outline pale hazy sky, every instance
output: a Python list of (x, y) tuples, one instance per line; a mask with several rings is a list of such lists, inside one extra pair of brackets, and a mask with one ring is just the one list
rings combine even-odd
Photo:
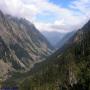
[(43, 31), (53, 31), (66, 32), (80, 28), (88, 19), (89, 21), (90, 15), (90, 0), (0, 0), (0, 9), (5, 13), (10, 14), (14, 16), (21, 17), (25, 18), (34, 23), (37, 28), (42, 32)]

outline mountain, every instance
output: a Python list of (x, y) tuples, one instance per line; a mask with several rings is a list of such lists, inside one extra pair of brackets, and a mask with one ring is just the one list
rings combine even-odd
[(63, 39), (62, 37), (60, 41), (58, 41), (58, 44), (57, 42), (55, 46), (57, 49), (62, 48), (62, 45), (63, 47), (65, 43), (69, 42), (69, 39), (75, 34), (74, 30), (73, 32), (70, 32), (64, 35)]
[[(11, 86), (16, 85), (21, 90), (90, 90), (90, 21), (86, 24), (71, 37), (68, 41), (62, 48), (64, 48), (66, 49), (63, 49), (63, 53), (61, 48), (58, 50), (45, 61), (42, 62), (35, 65), (36, 66), (32, 68), (30, 72), (24, 74), (20, 73), (14, 73), (11, 78), (10, 78), (4, 82), (4, 86), (7, 85)], [(22, 78), (25, 77), (27, 78)]]
[(8, 72), (12, 71), (25, 70), (29, 70), (32, 66), (35, 63), (40, 61), (44, 59), (49, 55), (52, 53), (53, 48), (52, 46), (44, 36), (37, 30), (33, 24), (26, 20), (21, 18), (11, 17), (13, 16), (2, 14), (4, 13), (0, 11), (0, 77), (5, 76)]
[(56, 49), (56, 45), (66, 34), (65, 33), (61, 33), (56, 31), (49, 32), (47, 31), (43, 31), (42, 34), (48, 39), (52, 46), (54, 46)]

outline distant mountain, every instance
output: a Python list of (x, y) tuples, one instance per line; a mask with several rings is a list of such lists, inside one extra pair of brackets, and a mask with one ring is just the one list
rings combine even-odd
[(26, 20), (21, 18), (19, 19), (15, 17), (13, 17), (9, 15), (4, 15), (0, 10), (0, 77), (1, 77), (10, 71), (23, 70), (27, 70), (31, 68), (34, 63), (44, 59), (49, 55), (50, 55), (53, 49), (52, 45), (51, 45), (45, 37), (37, 30), (33, 24)]
[(58, 48), (56, 49), (62, 48), (63, 45), (68, 42), (71, 37), (75, 34), (74, 30), (73, 32), (70, 32), (64, 35), (62, 39), (57, 43), (55, 47)]
[[(9, 81), (9, 80), (13, 80), (11, 79), (9, 79), (6, 83), (5, 81), (5, 85), (8, 85), (8, 82), (9, 82), (9, 85), (12, 85), (13, 86), (12, 82), (14, 82), (14, 85), (18, 83), (18, 85), (20, 88), (20, 90), (27, 90), (25, 89), (32, 90), (89, 90), (90, 88), (90, 20), (86, 25), (76, 32), (74, 34), (63, 47), (58, 50), (45, 61), (42, 62), (35, 65), (35, 67), (31, 69), (31, 71), (25, 74), (20, 74), (20, 72), (16, 78), (15, 76), (16, 74), (12, 76), (15, 78), (14, 80), (10, 82)], [(25, 77), (23, 80), (23, 76), (27, 76), (26, 80)], [(20, 77), (22, 78), (19, 78)]]
[(56, 45), (66, 34), (65, 33), (61, 33), (56, 31), (48, 32), (49, 31), (45, 31), (41, 33), (48, 39), (52, 46), (53, 45), (56, 49)]

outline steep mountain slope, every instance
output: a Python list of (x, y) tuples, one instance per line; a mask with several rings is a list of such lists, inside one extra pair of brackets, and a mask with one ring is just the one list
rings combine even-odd
[[(90, 20), (84, 27), (76, 32), (69, 40), (65, 46), (66, 48), (66, 45), (70, 45), (61, 53), (61, 49), (57, 51), (54, 56), (53, 55), (45, 61), (35, 65), (35, 66), (31, 71), (26, 74), (19, 74), (15, 76), (10, 80), (12, 80), (9, 84), (14, 80), (16, 81), (16, 86), (17, 84), (17, 82), (20, 89), (21, 90), (54, 90), (90, 90)], [(27, 77), (26, 79), (24, 78), (23, 80), (23, 76), (28, 76)], [(8, 84), (6, 81), (5, 85), (7, 85)], [(22, 76), (21, 78), (18, 77)], [(57, 53), (58, 51), (58, 54), (56, 54)], [(14, 84), (15, 86), (15, 81)]]
[(17, 70), (27, 70), (31, 68), (29, 67), (31, 67), (33, 63), (38, 62), (38, 61), (43, 59), (47, 56), (51, 54), (51, 52), (53, 49), (53, 48), (49, 43), (45, 37), (37, 30), (33, 24), (24, 19), (20, 19), (13, 17), (12, 17), (8, 15), (4, 15), (0, 10), (0, 77), (4, 76), (3, 75), (3, 74), (7, 74), (9, 71), (14, 70), (14, 71)]

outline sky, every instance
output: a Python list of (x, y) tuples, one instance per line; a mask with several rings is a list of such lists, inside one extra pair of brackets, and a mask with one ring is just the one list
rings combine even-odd
[(4, 13), (9, 14), (13, 16), (24, 18), (25, 18), (31, 22), (34, 23), (38, 30), (42, 31), (40, 32), (46, 31), (50, 32), (54, 31), (61, 32), (65, 33), (68, 32), (79, 29), (80, 28), (90, 19), (90, 0), (0, 0), (0, 8)]

